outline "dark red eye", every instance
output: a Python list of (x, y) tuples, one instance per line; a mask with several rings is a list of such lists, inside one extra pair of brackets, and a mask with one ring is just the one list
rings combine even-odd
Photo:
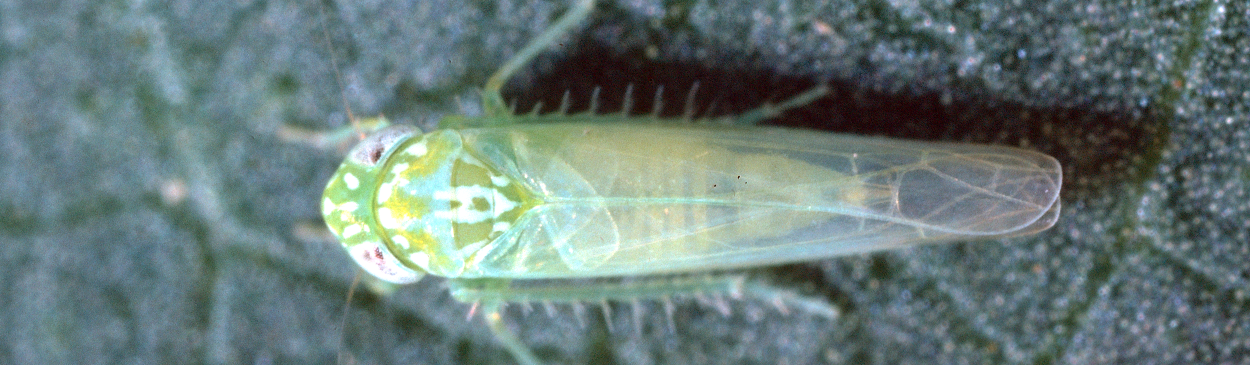
[(368, 166), (373, 166), (378, 163), (385, 151), (385, 145), (377, 141), (366, 141), (368, 144), (361, 147), (354, 153), (356, 159), (361, 163)]
[(376, 166), (384, 156), (389, 148), (398, 144), (402, 143), (403, 140), (420, 134), (415, 128), (408, 126), (397, 125), (385, 128), (369, 136), (365, 139), (354, 149), (350, 155), (351, 159), (365, 166)]
[(370, 152), (368, 157), (371, 164), (376, 164), (381, 157), (383, 153), (383, 148), (380, 146), (375, 146)]

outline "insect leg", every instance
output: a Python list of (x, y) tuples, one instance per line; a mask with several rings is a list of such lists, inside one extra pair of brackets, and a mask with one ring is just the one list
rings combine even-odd
[(505, 326), (502, 319), (502, 303), (486, 304), (484, 311), (484, 318), (492, 332), (496, 337), (508, 350), (516, 359), (518, 363), (525, 365), (537, 365), (541, 363), (529, 348), (524, 344), (510, 331)]
[(504, 101), (501, 94), (501, 90), (504, 84), (516, 71), (527, 64), (539, 53), (549, 46), (556, 43), (560, 37), (568, 33), (570, 29), (588, 17), (595, 4), (595, 0), (577, 0), (573, 7), (541, 34), (534, 39), (509, 60), (489, 78), (482, 91), (483, 114), (487, 121), (502, 125), (513, 112)]
[[(671, 298), (684, 297), (704, 298), (726, 296), (734, 298), (751, 297), (771, 303), (784, 313), (793, 308), (801, 312), (829, 319), (837, 319), (840, 311), (832, 304), (819, 298), (811, 298), (786, 289), (775, 288), (767, 283), (747, 279), (743, 274), (699, 274), (695, 275), (662, 276), (618, 279), (528, 280), (486, 279), (452, 279), (448, 281), (450, 294), (460, 302), (479, 303), (484, 312), (484, 318), (491, 330), (522, 365), (537, 363), (537, 358), (503, 323), (502, 311), (505, 303), (566, 303), (570, 304), (620, 302), (636, 303), (640, 300), (662, 300), (669, 320), (669, 327), (673, 332)], [(609, 314), (605, 313), (605, 320), (611, 321)], [(722, 313), (728, 314), (728, 308), (722, 308)]]
[(383, 128), (389, 125), (389, 121), (383, 116), (372, 118), (364, 118), (350, 125), (327, 131), (315, 131), (284, 125), (279, 126), (276, 134), (279, 139), (288, 143), (302, 143), (321, 150), (339, 149), (344, 150), (360, 140), (366, 135)]
[(752, 126), (764, 120), (775, 117), (779, 115), (787, 110), (802, 107), (828, 94), (830, 90), (828, 86), (822, 84), (793, 97), (776, 104), (767, 104), (743, 113), (731, 118), (730, 123), (734, 125), (745, 126)]
[(741, 295), (746, 280), (742, 275), (707, 275), (665, 276), (607, 280), (603, 279), (568, 280), (538, 280), (510, 281), (498, 279), (462, 279), (449, 281), (449, 289), (452, 296), (462, 302), (500, 303), (541, 302), (566, 303), (578, 303), (608, 301), (631, 301), (637, 299), (660, 299), (693, 294), (717, 294), (737, 297)]
[[(736, 297), (741, 294), (745, 279), (739, 275), (699, 275), (693, 276), (636, 278), (627, 280), (607, 281), (597, 279), (575, 280), (533, 280), (515, 281), (504, 279), (452, 279), (448, 281), (450, 294), (457, 300), (468, 303), (480, 303), (484, 311), (484, 318), (491, 330), (520, 364), (539, 364), (538, 359), (503, 323), (502, 311), (504, 303), (577, 303), (619, 301), (632, 301), (640, 299), (666, 299), (676, 296), (706, 294), (726, 294)], [(605, 312), (605, 320), (609, 320), (609, 315)]]

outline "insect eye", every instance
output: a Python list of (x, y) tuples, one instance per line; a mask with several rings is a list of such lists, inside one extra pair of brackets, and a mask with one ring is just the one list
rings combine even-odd
[(351, 155), (352, 160), (363, 165), (370, 166), (374, 166), (378, 164), (388, 149), (399, 144), (403, 140), (419, 133), (415, 128), (404, 126), (392, 126), (375, 133), (370, 136), (354, 149)]
[(374, 166), (378, 163), (385, 151), (385, 145), (376, 141), (367, 141), (359, 147), (352, 154), (352, 159), (365, 166)]
[(383, 148), (379, 145), (375, 145), (370, 149), (367, 162), (371, 164), (376, 164), (381, 157), (383, 153)]

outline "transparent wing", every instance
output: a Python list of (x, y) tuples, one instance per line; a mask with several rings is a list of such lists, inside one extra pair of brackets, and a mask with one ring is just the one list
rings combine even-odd
[(1029, 234), (1051, 227), (1058, 216), (1061, 170), (1054, 158), (1027, 150), (995, 146), (917, 142), (829, 134), (789, 129), (703, 129), (653, 126), (549, 125), (498, 131), (485, 131), (468, 138), (499, 167), (527, 184), (547, 201), (526, 215), (505, 237), (512, 256), (494, 255), (483, 261), (483, 274), (540, 277), (584, 275), (624, 275), (716, 269), (818, 259), (845, 254), (936, 242)]

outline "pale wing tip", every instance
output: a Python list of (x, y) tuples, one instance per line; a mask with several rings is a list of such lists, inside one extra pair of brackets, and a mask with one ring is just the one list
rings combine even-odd
[(1060, 206), (1059, 195), (1062, 184), (1062, 170), (1057, 160), (1042, 153), (1014, 148), (991, 146), (961, 146), (963, 150), (927, 160), (916, 168), (905, 170), (895, 183), (897, 191), (897, 211), (900, 216), (916, 225), (943, 232), (962, 236), (999, 237), (1029, 234), (1054, 226)]
[(1029, 235), (1046, 230), (1052, 227), (1057, 223), (1061, 209), (1061, 202), (1056, 198), (1051, 207), (1030, 224), (1024, 226), (1016, 230), (1002, 236), (1003, 238)]
[(1036, 201), (1039, 207), (1046, 207), (1045, 210), (1039, 210), (1039, 214), (1030, 222), (1003, 233), (1000, 237), (1012, 237), (1033, 234), (1048, 229), (1057, 223), (1061, 210), (1060, 193), (1062, 189), (1062, 182), (1063, 178), (1062, 167), (1058, 161), (1051, 156), (1035, 151), (1026, 151), (1032, 156), (1038, 172), (1036, 179), (1039, 183), (1033, 190), (1038, 192)]

